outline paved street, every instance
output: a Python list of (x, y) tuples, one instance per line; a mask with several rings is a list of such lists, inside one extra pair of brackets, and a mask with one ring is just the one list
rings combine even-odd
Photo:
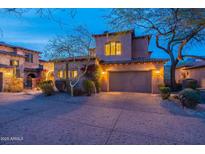
[(158, 96), (149, 94), (129, 93), (117, 93), (101, 93), (91, 97), (71, 97), (65, 94), (55, 94), (54, 96), (46, 97), (40, 94), (28, 94), (22, 93), (18, 94), (6, 93), (0, 93), (0, 144), (205, 144), (205, 118), (195, 115), (187, 114), (181, 107), (168, 102), (161, 102), (161, 100)]

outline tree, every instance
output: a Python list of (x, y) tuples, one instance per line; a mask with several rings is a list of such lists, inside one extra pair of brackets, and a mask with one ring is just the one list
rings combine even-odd
[(185, 52), (185, 47), (201, 42), (205, 40), (205, 30), (204, 32), (205, 24), (205, 9), (179, 9), (174, 9), (113, 9), (107, 17), (108, 22), (112, 27), (116, 29), (133, 28), (140, 28), (146, 32), (148, 32), (155, 36), (155, 42), (157, 47), (169, 55), (171, 63), (170, 76), (171, 74), (171, 85), (174, 89), (176, 87), (175, 74), (175, 70), (179, 60), (181, 60), (185, 57), (189, 57), (189, 56), (193, 57), (198, 58), (198, 56), (190, 55), (183, 55), (184, 50)]
[[(48, 45), (48, 49), (45, 53), (45, 55), (51, 59), (58, 61), (60, 57), (61, 58), (65, 59), (65, 57), (67, 57), (66, 64), (65, 62), (66, 74), (66, 81), (67, 93), (69, 90), (69, 86), (71, 91), (71, 96), (73, 96), (74, 88), (79, 82), (81, 78), (85, 75), (89, 65), (90, 65), (91, 56), (89, 50), (91, 48), (93, 41), (92, 36), (84, 27), (80, 26), (74, 30), (73, 34), (65, 35), (67, 36), (59, 36), (51, 40), (50, 41)], [(74, 66), (79, 70), (80, 70), (82, 66), (81, 65), (77, 60), (82, 57), (85, 59), (84, 70), (79, 72), (75, 78), (70, 77), (68, 74), (70, 68)]]
[[(14, 15), (19, 17), (23, 17), (27, 15), (28, 14), (34, 14), (36, 16), (52, 21), (58, 24), (62, 28), (64, 26), (68, 26), (69, 24), (69, 20), (64, 20), (64, 17), (63, 19), (58, 16), (58, 13), (65, 13), (61, 16), (67, 16), (73, 18), (74, 18), (77, 12), (77, 10), (75, 9), (69, 9), (45, 8), (12, 8), (7, 8), (3, 9), (0, 9), (0, 13), (5, 14)], [(1, 24), (0, 27), (0, 35), (4, 36), (3, 35), (3, 31), (1, 29)]]

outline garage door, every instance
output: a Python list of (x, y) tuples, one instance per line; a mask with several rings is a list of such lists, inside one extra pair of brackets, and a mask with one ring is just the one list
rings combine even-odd
[(124, 72), (109, 72), (109, 90), (112, 91), (132, 92), (151, 92), (151, 71), (126, 71)]
[(0, 72), (0, 92), (2, 92), (3, 88), (3, 74), (4, 73)]

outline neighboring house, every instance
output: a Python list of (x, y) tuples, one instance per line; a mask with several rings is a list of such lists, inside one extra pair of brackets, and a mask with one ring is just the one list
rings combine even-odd
[[(92, 52), (92, 63), (100, 66), (102, 70), (102, 81), (101, 79), (102, 87), (101, 87), (102, 91), (114, 91), (135, 92), (158, 93), (158, 85), (163, 84), (164, 82), (164, 64), (168, 60), (160, 58), (151, 58), (152, 52), (148, 51), (148, 48), (151, 36), (148, 35), (144, 36), (136, 37), (133, 30), (128, 31), (119, 32), (111, 33), (106, 33), (92, 36), (95, 38), (96, 48), (91, 50)], [(71, 58), (65, 58), (63, 59), (55, 60), (54, 73), (56, 81), (57, 80), (65, 78), (65, 71), (66, 61), (75, 64)], [(69, 69), (69, 76), (74, 78), (81, 70), (81, 68), (86, 59), (82, 57), (78, 57), (77, 59), (81, 65), (80, 64), (78, 68), (74, 66)]]
[(39, 59), (40, 65), (43, 69), (43, 71), (41, 73), (41, 77), (45, 77), (45, 80), (50, 80), (54, 81), (54, 63), (50, 61), (40, 60)]
[(42, 69), (42, 67), (40, 67), (39, 58), (39, 56), (40, 52), (34, 50), (28, 49), (22, 47), (14, 46), (9, 44), (3, 43), (5, 42), (0, 42), (0, 91), (3, 91), (4, 89), (5, 84), (7, 84), (11, 78), (15, 77), (18, 78), (22, 78), (24, 82), (24, 86), (30, 88), (32, 87), (32, 80), (40, 76), (40, 73)]
[(187, 78), (196, 79), (198, 82), (200, 87), (205, 88), (205, 61), (200, 60), (198, 61), (197, 61), (190, 63), (185, 64), (177, 67), (176, 72), (176, 81), (177, 83), (181, 83), (184, 79), (189, 79)]

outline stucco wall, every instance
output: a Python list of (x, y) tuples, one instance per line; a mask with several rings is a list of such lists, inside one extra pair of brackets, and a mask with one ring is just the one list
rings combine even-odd
[[(73, 62), (69, 62), (69, 70), (77, 70), (79, 75), (79, 73), (83, 73), (81, 71), (81, 67), (82, 69), (85, 65), (86, 63), (87, 65), (87, 60), (83, 61)], [(66, 63), (64, 62), (55, 62), (54, 65), (54, 76), (55, 80), (59, 80), (61, 78), (58, 78), (58, 71), (62, 70), (65, 71), (66, 69)], [(91, 64), (96, 64), (98, 63), (97, 60), (92, 60), (88, 63)]]
[(17, 54), (25, 56), (26, 53), (30, 53), (33, 54), (33, 63), (24, 62), (24, 67), (29, 68), (38, 68), (39, 66), (39, 60), (40, 56), (39, 58), (39, 53), (26, 50), (20, 49), (16, 48), (18, 49), (15, 49), (10, 47), (0, 46), (0, 50), (6, 51), (9, 52), (17, 52)]
[(11, 52), (14, 52), (14, 49), (10, 47), (1, 46), (0, 44), (0, 50)]
[[(152, 82), (151, 80), (152, 86), (152, 93), (157, 93), (159, 92), (158, 87), (159, 84), (163, 84), (164, 82), (164, 77), (163, 72), (164, 74), (164, 68), (162, 63), (154, 64), (156, 63), (143, 63), (145, 64), (140, 63), (138, 64), (128, 64), (122, 65), (124, 64), (105, 65), (101, 65), (102, 71), (103, 69), (102, 83), (102, 90), (105, 91), (109, 91), (109, 71), (151, 71), (152, 73)], [(141, 81), (137, 81), (135, 82), (139, 82)]]
[(54, 62), (40, 62), (40, 63), (43, 67), (43, 69), (49, 71), (53, 71), (54, 73)]
[[(201, 67), (203, 68), (188, 69), (186, 70), (182, 68), (181, 69), (177, 69), (176, 72), (176, 79), (177, 83), (181, 83), (181, 81), (186, 78), (192, 78), (197, 80), (199, 84), (199, 86), (205, 88), (205, 85), (203, 83), (205, 82), (202, 80), (205, 80), (205, 67)], [(183, 73), (184, 75), (185, 73), (185, 78), (184, 77)]]
[(25, 60), (25, 65), (24, 63), (25, 68), (39, 68), (39, 58), (40, 58), (38, 53), (33, 52), (25, 51), (25, 53), (29, 53), (33, 54), (33, 63), (27, 62)]
[[(130, 60), (132, 55), (131, 50), (132, 52), (132, 34), (130, 33), (126, 33), (124, 34), (120, 34), (116, 35), (106, 36), (95, 37), (96, 41), (96, 53), (97, 57), (98, 57), (102, 60), (106, 61), (121, 60)], [(120, 41), (122, 44), (122, 55), (116, 56), (105, 56), (105, 46), (103, 45), (110, 41)]]
[(148, 51), (148, 47), (149, 43), (148, 44), (148, 39), (144, 38), (136, 38), (138, 39), (133, 39), (132, 42), (132, 56), (133, 58), (142, 57), (150, 57), (150, 54), (146, 51)]
[(10, 60), (18, 60), (19, 62), (19, 67), (16, 68), (20, 70), (20, 77), (23, 77), (24, 75), (24, 60), (26, 60), (22, 57), (18, 57), (2, 54), (0, 54), (0, 64), (10, 65)]
[(4, 73), (3, 74), (3, 92), (5, 89), (6, 85), (10, 80), (13, 76), (14, 78), (14, 70), (11, 68), (0, 68), (0, 72)]

